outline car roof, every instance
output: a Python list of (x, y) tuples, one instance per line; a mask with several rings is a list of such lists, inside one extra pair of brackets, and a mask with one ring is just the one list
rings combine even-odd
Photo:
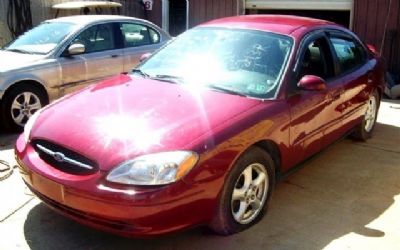
[(132, 20), (147, 22), (146, 20), (141, 19), (137, 18), (118, 15), (76, 15), (72, 16), (69, 16), (57, 18), (55, 19), (47, 20), (47, 22), (63, 22), (77, 24), (82, 25), (86, 25), (92, 23), (94, 23), (100, 21), (134, 21)]
[(250, 29), (268, 31), (289, 35), (295, 31), (303, 27), (307, 27), (323, 25), (335, 25), (334, 23), (327, 21), (323, 20), (304, 17), (285, 15), (244, 15), (240, 16), (237, 16), (218, 19), (199, 25), (202, 27), (212, 27), (235, 28)]

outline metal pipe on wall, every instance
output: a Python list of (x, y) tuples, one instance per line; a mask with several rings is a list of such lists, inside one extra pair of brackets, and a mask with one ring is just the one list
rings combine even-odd
[[(237, 15), (244, 15), (245, 13), (245, 4), (246, 0), (237, 0)], [(241, 5), (242, 7), (242, 12), (241, 9)]]
[(190, 29), (189, 28), (189, 12), (190, 14), (189, 10), (190, 12), (189, 4), (189, 0), (186, 0), (186, 30)]
[(162, 27), (164, 30), (169, 31), (169, 0), (162, 0)]

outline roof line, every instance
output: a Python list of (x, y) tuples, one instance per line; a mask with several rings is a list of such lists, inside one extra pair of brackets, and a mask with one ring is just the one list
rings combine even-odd
[(302, 25), (297, 27), (292, 30), (289, 34), (290, 35), (291, 35), (296, 31), (304, 27), (307, 27), (307, 25), (303, 25), (305, 24)]

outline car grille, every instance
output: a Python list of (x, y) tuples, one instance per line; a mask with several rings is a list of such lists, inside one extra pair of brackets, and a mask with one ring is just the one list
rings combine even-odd
[(31, 143), (35, 150), (39, 155), (40, 158), (48, 164), (55, 168), (64, 172), (76, 175), (86, 175), (95, 173), (98, 169), (96, 162), (82, 155), (64, 147), (51, 142), (44, 140), (38, 139), (31, 142)]

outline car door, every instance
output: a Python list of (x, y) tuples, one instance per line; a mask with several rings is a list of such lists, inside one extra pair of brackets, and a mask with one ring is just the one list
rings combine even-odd
[(119, 28), (123, 46), (124, 48), (123, 52), (124, 72), (128, 72), (134, 68), (135, 66), (139, 64), (141, 56), (146, 53), (152, 53), (161, 46), (161, 35), (154, 29), (144, 24), (131, 22), (122, 22), (119, 24)]
[(62, 74), (62, 79), (61, 94), (65, 94), (73, 91), (100, 80), (123, 72), (123, 50), (120, 45), (120, 43), (115, 35), (114, 31), (116, 23), (104, 23), (93, 25), (85, 29), (72, 40), (71, 44), (79, 43), (85, 45), (85, 52), (79, 55), (69, 56), (67, 50), (60, 56), (60, 63)]
[[(331, 112), (333, 100), (331, 94), (336, 92), (339, 86), (337, 82), (334, 78), (334, 67), (333, 60), (327, 39), (324, 32), (318, 32), (303, 40), (299, 49), (299, 55), (293, 75), (287, 101), (290, 107), (291, 120), (290, 127), (290, 142), (292, 154), (291, 160), (291, 164), (295, 164), (319, 151), (323, 145), (324, 130), (329, 123), (336, 115)], [(307, 75), (314, 75), (324, 79), (327, 83), (327, 90), (312, 91), (300, 89), (297, 85), (301, 78)]]
[(363, 45), (354, 37), (349, 34), (339, 31), (331, 31), (329, 34), (329, 40), (337, 62), (338, 72), (338, 77), (342, 82), (344, 92), (342, 95), (342, 103), (339, 108), (342, 113), (343, 125), (339, 134), (345, 133), (359, 123), (361, 118), (365, 112), (365, 105), (371, 91), (368, 87), (373, 80), (373, 73), (372, 72), (376, 63), (376, 62), (368, 60), (368, 55)]

